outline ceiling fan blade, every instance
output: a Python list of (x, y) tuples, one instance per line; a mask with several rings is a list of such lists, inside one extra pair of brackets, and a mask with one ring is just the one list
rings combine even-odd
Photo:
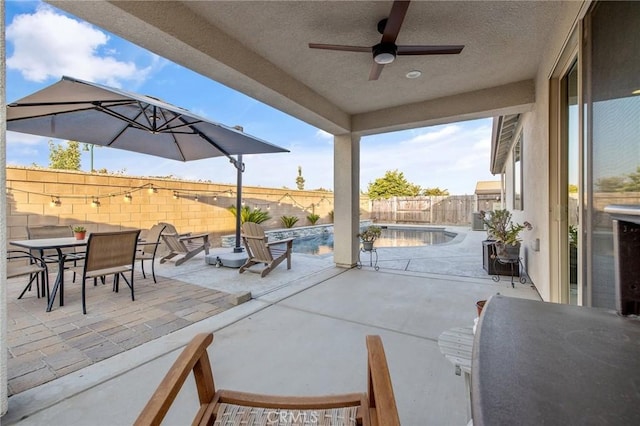
[(369, 77), (369, 81), (376, 80), (378, 80), (379, 76), (380, 76), (384, 66), (383, 64), (379, 64), (375, 62), (373, 62)]
[(317, 43), (309, 43), (309, 48), (318, 49), (341, 51), (357, 52), (370, 53), (372, 52), (371, 47), (354, 46), (344, 45), (321, 44)]
[(386, 23), (381, 43), (395, 43), (396, 40), (399, 33), (408, 8), (410, 1), (394, 1), (393, 5)]
[(431, 46), (427, 45), (413, 45), (411, 46), (397, 46), (397, 55), (432, 55), (455, 54), (459, 54), (463, 49), (465, 45), (435, 45)]

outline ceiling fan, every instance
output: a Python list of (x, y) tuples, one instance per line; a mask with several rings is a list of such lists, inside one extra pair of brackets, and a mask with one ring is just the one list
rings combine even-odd
[(430, 55), (459, 54), (465, 46), (463, 45), (396, 45), (395, 42), (399, 33), (409, 5), (410, 1), (394, 1), (388, 18), (382, 19), (377, 26), (378, 31), (382, 36), (381, 42), (371, 47), (309, 43), (309, 48), (340, 51), (372, 53), (373, 59), (373, 63), (369, 76), (369, 80), (377, 80), (379, 77), (385, 64), (393, 63), (397, 55)]

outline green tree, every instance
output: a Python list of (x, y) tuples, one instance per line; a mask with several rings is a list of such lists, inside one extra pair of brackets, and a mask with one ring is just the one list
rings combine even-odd
[(367, 193), (370, 199), (374, 200), (379, 199), (387, 199), (394, 196), (417, 196), (420, 194), (421, 190), (420, 186), (408, 182), (403, 173), (396, 170), (391, 171), (387, 171), (384, 177), (376, 179), (373, 183), (369, 183)]
[(80, 170), (81, 160), (80, 144), (76, 141), (67, 141), (66, 148), (62, 145), (53, 143), (53, 141), (49, 141), (49, 147), (50, 151), (49, 156), (49, 167), (54, 169), (73, 170)]
[(625, 185), (625, 178), (618, 176), (609, 177), (601, 178), (596, 181), (596, 186), (600, 192), (623, 192)]
[(301, 166), (298, 166), (298, 175), (296, 179), (296, 183), (298, 191), (299, 190), (304, 190), (305, 179), (303, 178), (302, 174), (302, 170)]
[(640, 167), (638, 167), (635, 172), (626, 175), (627, 177), (623, 190), (626, 192), (640, 192)]
[(427, 196), (446, 196), (450, 195), (448, 190), (446, 189), (443, 190), (438, 187), (434, 187), (436, 188), (427, 188), (423, 190), (422, 195)]

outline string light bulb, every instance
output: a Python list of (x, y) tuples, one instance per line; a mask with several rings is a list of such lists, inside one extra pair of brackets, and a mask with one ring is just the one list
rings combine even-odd
[(124, 202), (129, 203), (132, 201), (132, 197), (131, 193), (126, 193), (124, 196)]
[(177, 191), (174, 191), (173, 194), (173, 199), (178, 199), (179, 197), (179, 195)]
[(197, 202), (199, 201), (199, 198), (197, 194), (196, 194), (194, 198), (194, 201)]
[(50, 203), (51, 208), (52, 207), (59, 207), (61, 204), (60, 198), (58, 197), (53, 197), (52, 195)]
[(153, 184), (151, 184), (148, 190), (148, 193), (151, 194), (157, 193), (157, 189), (155, 188)]
[(99, 207), (101, 204), (98, 198), (96, 197), (94, 197), (92, 201), (91, 206), (95, 208)]

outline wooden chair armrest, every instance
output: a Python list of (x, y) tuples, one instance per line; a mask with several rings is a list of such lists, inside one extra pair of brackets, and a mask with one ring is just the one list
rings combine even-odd
[(210, 233), (206, 233), (194, 234), (189, 233), (187, 234), (179, 234), (178, 237), (181, 241), (191, 240), (193, 239), (202, 238), (206, 241), (208, 240), (209, 234)]
[(136, 426), (151, 425), (159, 425), (165, 416), (192, 369), (195, 376), (201, 406), (212, 400), (215, 392), (212, 373), (206, 348), (213, 342), (213, 335), (209, 333), (200, 333), (194, 337), (178, 357), (134, 423)]
[[(382, 425), (400, 425), (392, 384), (385, 353), (380, 336), (374, 335), (370, 335), (366, 337), (366, 342), (368, 353), (368, 389), (370, 413), (372, 417), (377, 417), (377, 424)], [(376, 421), (372, 418), (372, 422)]]
[(269, 246), (274, 245), (287, 243), (289, 246), (295, 239), (295, 237), (289, 237), (291, 238), (287, 238), (274, 241), (267, 242), (266, 245)]

